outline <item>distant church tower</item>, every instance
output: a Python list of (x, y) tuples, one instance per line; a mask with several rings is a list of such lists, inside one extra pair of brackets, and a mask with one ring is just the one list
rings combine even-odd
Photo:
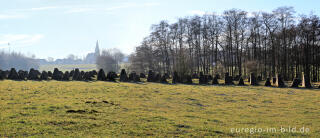
[(95, 53), (95, 57), (96, 57), (100, 56), (100, 52), (98, 40), (97, 40), (96, 44)]

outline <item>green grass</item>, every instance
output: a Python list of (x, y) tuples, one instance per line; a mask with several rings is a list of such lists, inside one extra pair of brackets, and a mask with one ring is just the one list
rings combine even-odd
[[(154, 83), (146, 83), (142, 84), (130, 83), (95, 82), (82, 82), (72, 81), (68, 82), (48, 81), (10, 81), (0, 81), (0, 137), (25, 137), (29, 136), (38, 137), (96, 137), (100, 136), (113, 137), (171, 137), (175, 136), (188, 137), (222, 137), (243, 136), (280, 137), (297, 136), (320, 137), (320, 91), (316, 89), (273, 88), (260, 86), (223, 86), (177, 85), (169, 85)], [(230, 128), (267, 128), (274, 127), (278, 129), (282, 127), (305, 127), (310, 128), (310, 133), (283, 133), (279, 132), (273, 133), (232, 133)]]
[(68, 71), (72, 70), (76, 68), (79, 68), (80, 70), (87, 71), (96, 70), (96, 64), (53, 64), (51, 65), (41, 65), (39, 69), (41, 71), (45, 70), (46, 71), (52, 71), (55, 69), (53, 68), (57, 68), (61, 71)]

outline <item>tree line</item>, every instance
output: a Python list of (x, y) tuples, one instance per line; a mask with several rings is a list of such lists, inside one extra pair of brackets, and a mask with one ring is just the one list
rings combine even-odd
[(227, 72), (232, 76), (248, 76), (252, 72), (264, 78), (269, 78), (273, 77), (277, 74), (281, 74), (285, 80), (290, 80), (301, 77), (302, 72), (313, 81), (320, 81), (320, 21), (318, 16), (311, 14), (307, 16), (305, 15), (295, 16), (295, 11), (293, 7), (280, 7), (270, 12), (255, 12), (251, 13), (238, 9), (225, 10), (222, 15), (212, 14), (206, 14), (202, 16), (196, 16), (181, 18), (175, 23), (170, 24), (166, 21), (162, 21), (158, 24), (152, 25), (151, 32), (136, 48), (134, 53), (130, 55), (129, 59), (131, 63), (130, 70), (146, 73), (149, 69), (161, 73), (165, 73), (172, 74), (175, 70), (181, 75), (198, 73), (202, 72), (206, 74), (223, 74)]
[(38, 63), (34, 58), (35, 57), (28, 57), (20, 53), (12, 52), (8, 53), (8, 52), (1, 51), (0, 54), (0, 69), (4, 70), (8, 70), (12, 68), (15, 68), (21, 70), (28, 70), (32, 68), (38, 69), (39, 68), (39, 64)]

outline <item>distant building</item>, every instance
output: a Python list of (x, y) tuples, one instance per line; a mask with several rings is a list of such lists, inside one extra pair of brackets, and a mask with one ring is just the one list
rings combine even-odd
[(95, 52), (89, 53), (87, 55), (84, 59), (72, 58), (69, 57), (61, 59), (57, 59), (53, 61), (48, 61), (45, 59), (35, 59), (35, 61), (41, 65), (54, 64), (96, 64), (96, 59), (99, 55), (100, 57), (100, 50), (98, 40), (96, 43)]
[(94, 53), (88, 53), (85, 59), (84, 60), (85, 63), (90, 64), (95, 64), (96, 63), (96, 59), (99, 55), (100, 57), (100, 50), (98, 41), (97, 39), (95, 51)]

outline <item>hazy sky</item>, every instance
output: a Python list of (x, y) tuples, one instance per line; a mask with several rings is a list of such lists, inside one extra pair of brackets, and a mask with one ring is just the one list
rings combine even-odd
[(298, 14), (309, 14), (312, 10), (314, 14), (320, 15), (320, 0), (0, 0), (0, 50), (9, 51), (8, 44), (9, 42), (11, 51), (21, 52), (27, 55), (35, 54), (39, 58), (45, 58), (49, 57), (62, 58), (72, 53), (80, 57), (86, 56), (86, 53), (94, 51), (96, 40), (100, 40), (100, 48), (117, 48), (128, 54), (133, 52), (135, 46), (139, 45), (143, 38), (148, 35), (151, 25), (159, 22), (164, 19), (172, 22), (181, 17), (190, 16), (207, 12), (212, 12), (221, 13), (225, 10), (236, 8), (245, 10), (249, 12), (256, 11), (271, 11), (276, 8), (282, 6), (293, 6)]

